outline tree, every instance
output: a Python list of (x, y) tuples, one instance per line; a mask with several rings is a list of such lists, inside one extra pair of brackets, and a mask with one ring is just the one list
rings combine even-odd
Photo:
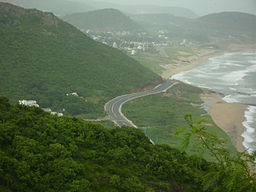
[(253, 165), (255, 167), (254, 161), (256, 157), (256, 152), (254, 155), (250, 155), (245, 152), (242, 153), (238, 152), (235, 154), (231, 154), (225, 147), (225, 142), (213, 134), (209, 133), (204, 125), (205, 121), (200, 120), (194, 123), (191, 115), (186, 115), (185, 119), (188, 125), (188, 128), (181, 128), (176, 131), (176, 134), (184, 133), (183, 148), (184, 151), (189, 145), (190, 143), (190, 138), (193, 136), (197, 137), (202, 147), (211, 153), (215, 160), (215, 163), (212, 164), (209, 170), (204, 174), (203, 181), (203, 189), (218, 192), (245, 192), (252, 192), (256, 191), (256, 174), (252, 172)]
[(10, 107), (11, 109), (11, 104), (10, 106), (8, 98), (0, 96), (0, 122), (4, 122), (7, 118), (8, 117), (4, 111), (9, 111)]

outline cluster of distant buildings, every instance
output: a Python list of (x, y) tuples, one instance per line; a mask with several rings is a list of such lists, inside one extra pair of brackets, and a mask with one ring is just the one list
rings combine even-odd
[(19, 100), (19, 104), (22, 105), (28, 106), (33, 107), (31, 106), (38, 107), (39, 107), (39, 104), (38, 106), (37, 101), (33, 100)]
[[(23, 105), (31, 107), (40, 107), (36, 100), (19, 100), (18, 104), (19, 103), (21, 105)], [(42, 108), (44, 111), (49, 113), (53, 115), (57, 115), (59, 117), (63, 116), (63, 113), (61, 113), (53, 111), (49, 108)], [(78, 93), (74, 92), (70, 93), (67, 93), (66, 96), (72, 96), (79, 97)], [(65, 111), (65, 109), (62, 110)]]
[(87, 30), (84, 29), (80, 30), (85, 33), (94, 40), (95, 40), (107, 45), (124, 51), (131, 55), (136, 55), (142, 53), (150, 53), (157, 54), (158, 52), (159, 47), (191, 47), (196, 45), (190, 41), (183, 39), (178, 40), (170, 39), (168, 30), (160, 30), (156, 31), (155, 35), (153, 36), (150, 34), (145, 33), (147, 32), (140, 32), (118, 31), (114, 32), (110, 31), (104, 32), (99, 32), (91, 30)]
[[(19, 100), (19, 104), (22, 105), (28, 106), (31, 107), (41, 107), (38, 105), (36, 100)], [(49, 108), (42, 108), (44, 111), (49, 113), (53, 115), (57, 115), (59, 117), (63, 116), (63, 113), (55, 112), (53, 111)]]

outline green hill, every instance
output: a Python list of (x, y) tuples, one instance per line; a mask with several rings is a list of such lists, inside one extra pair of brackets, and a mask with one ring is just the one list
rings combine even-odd
[(244, 171), (248, 168), (245, 163), (243, 168), (226, 158), (227, 163), (224, 167), (216, 163), (210, 163), (199, 157), (191, 156), (164, 145), (152, 145), (149, 140), (140, 130), (132, 128), (120, 128), (106, 129), (102, 125), (90, 123), (74, 117), (61, 117), (53, 116), (35, 107), (26, 107), (21, 105), (11, 106), (6, 98), (0, 96), (0, 192), (6, 192), (21, 191), (32, 192), (36, 191), (41, 192), (119, 192), (207, 192), (221, 192), (226, 191), (235, 192), (256, 191), (256, 178)]
[(256, 30), (256, 16), (251, 14), (235, 12), (222, 12), (224, 13), (219, 13), (207, 15), (202, 17), (193, 19), (178, 17), (168, 14), (148, 14), (136, 15), (132, 16), (132, 20), (133, 19), (146, 29), (156, 31), (160, 29), (164, 29), (169, 31), (169, 36), (172, 38), (185, 38), (198, 41), (205, 42), (209, 41), (212, 39), (231, 39), (232, 41), (243, 42), (255, 42), (256, 40), (255, 36)]
[(72, 24), (80, 29), (84, 29), (86, 30), (88, 29), (96, 31), (141, 31), (142, 27), (132, 20), (127, 16), (121, 12), (115, 9), (103, 9), (101, 10), (91, 11), (83, 13), (78, 13), (65, 16), (63, 19), (68, 22)]
[[(52, 14), (43, 12), (36, 10), (29, 10), (5, 3), (0, 3), (0, 64), (1, 68), (0, 73), (0, 95), (4, 95), (9, 96), (12, 102), (16, 102), (20, 99), (30, 99), (37, 100), (40, 106), (45, 107), (50, 107), (55, 110), (59, 111), (66, 108), (66, 114), (98, 113), (102, 113), (104, 103), (111, 98), (128, 92), (133, 89), (138, 88), (157, 80), (161, 78), (147, 69), (131, 58), (127, 56), (120, 51), (93, 41), (77, 29), (69, 24), (59, 19)], [(76, 97), (66, 96), (66, 93), (77, 92), (81, 97)]]
[(235, 30), (251, 32), (256, 32), (256, 15), (248, 14), (249, 13), (231, 12), (224, 12), (220, 13), (210, 14), (197, 19), (198, 21), (203, 22), (210, 24), (215, 25), (216, 28), (225, 28), (222, 30), (231, 30), (229, 31)]
[(148, 29), (148, 28), (156, 30), (158, 29), (158, 30), (163, 28), (168, 29), (172, 27), (174, 28), (175, 27), (184, 26), (188, 23), (192, 21), (192, 19), (185, 18), (183, 17), (179, 17), (169, 14), (138, 14), (136, 15), (132, 15), (131, 18), (140, 24), (144, 26)]
[(199, 32), (199, 29), (203, 29), (200, 31), (205, 34), (208, 38), (219, 38), (228, 39), (238, 43), (251, 43), (256, 42), (256, 15), (248, 14), (249, 13), (231, 12), (220, 12), (222, 13), (211, 14), (204, 16), (200, 18), (196, 19), (195, 28), (197, 25)]
[[(169, 36), (172, 39), (188, 39), (197, 41), (201, 42), (205, 42), (208, 41), (208, 34), (209, 32), (207, 28), (202, 26), (196, 19), (185, 18), (183, 17), (179, 17), (169, 14), (141, 14), (137, 15), (133, 15), (132, 18), (147, 30), (153, 32), (158, 33), (159, 30), (165, 30), (169, 33), (165, 35)], [(203, 31), (206, 29), (208, 31)]]
[(120, 5), (119, 7), (120, 10), (135, 14), (168, 14), (179, 17), (188, 18), (196, 18), (197, 16), (192, 10), (182, 7), (171, 7), (167, 6), (149, 5), (128, 5), (124, 6)]

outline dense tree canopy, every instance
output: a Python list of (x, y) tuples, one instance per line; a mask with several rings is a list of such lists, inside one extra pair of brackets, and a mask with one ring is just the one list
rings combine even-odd
[(40, 108), (18, 105), (12, 106), (5, 97), (0, 97), (0, 104), (0, 187), (1, 191), (40, 191), (44, 192), (63, 191), (72, 191), (76, 192), (93, 191), (97, 192), (116, 191), (132, 192), (173, 191), (190, 191), (188, 192), (213, 191), (204, 188), (204, 176), (217, 168), (219, 164), (213, 163), (209, 163), (202, 159), (194, 156), (190, 157), (184, 153), (164, 145), (152, 145), (149, 140), (140, 130), (132, 128), (120, 128), (106, 129), (102, 125), (90, 123), (74, 117), (57, 117), (44, 112)]

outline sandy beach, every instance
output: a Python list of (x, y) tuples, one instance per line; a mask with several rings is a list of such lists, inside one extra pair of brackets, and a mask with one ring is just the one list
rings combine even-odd
[[(212, 94), (208, 94), (202, 95), (201, 100), (209, 100), (211, 104), (206, 104), (209, 108), (209, 113), (216, 124), (218, 126), (226, 132), (230, 137), (233, 143), (237, 150), (241, 152), (245, 150), (244, 146), (242, 145), (243, 139), (241, 136), (244, 131), (244, 128), (242, 124), (244, 120), (244, 112), (247, 106), (242, 104), (234, 103), (228, 103), (222, 100), (220, 95), (216, 93)], [(209, 49), (203, 50), (197, 50), (193, 56), (185, 57), (187, 53), (181, 52), (178, 60), (174, 61), (174, 63), (162, 66), (166, 70), (161, 74), (162, 78), (167, 79), (173, 75), (185, 71), (190, 70), (208, 60), (209, 58), (231, 52), (247, 51), (256, 50), (256, 44), (246, 45), (239, 45), (235, 44), (230, 46), (227, 50), (218, 51)]]
[(244, 128), (242, 124), (244, 120), (244, 112), (247, 106), (242, 104), (234, 103), (226, 103), (226, 102), (222, 100), (220, 95), (216, 93), (211, 93), (213, 94), (203, 94), (201, 97), (202, 100), (207, 101), (211, 101), (210, 104), (206, 104), (209, 108), (209, 113), (216, 124), (218, 126), (224, 130), (230, 137), (232, 142), (238, 151), (243, 152), (245, 149), (242, 144), (243, 140), (243, 136), (242, 138), (241, 136), (244, 131)]
[(197, 50), (194, 55), (186, 57), (187, 52), (180, 52), (180, 57), (171, 64), (162, 65), (162, 66), (165, 70), (161, 75), (161, 76), (163, 79), (167, 79), (171, 77), (172, 75), (185, 71), (190, 70), (199, 65), (205, 62), (210, 58), (216, 56), (221, 55), (225, 53), (224, 51), (220, 51), (205, 49), (207, 50)]
[(247, 51), (256, 50), (256, 44), (241, 45), (235, 44), (231, 44), (228, 49), (224, 50), (205, 49), (203, 50), (195, 50), (193, 55), (191, 56), (186, 57), (189, 53), (184, 52), (180, 52), (180, 57), (176, 60), (169, 64), (161, 65), (165, 69), (161, 76), (163, 79), (167, 79), (171, 77), (173, 75), (181, 72), (190, 70), (201, 64), (205, 62), (210, 58), (213, 57), (227, 53), (243, 51)]

